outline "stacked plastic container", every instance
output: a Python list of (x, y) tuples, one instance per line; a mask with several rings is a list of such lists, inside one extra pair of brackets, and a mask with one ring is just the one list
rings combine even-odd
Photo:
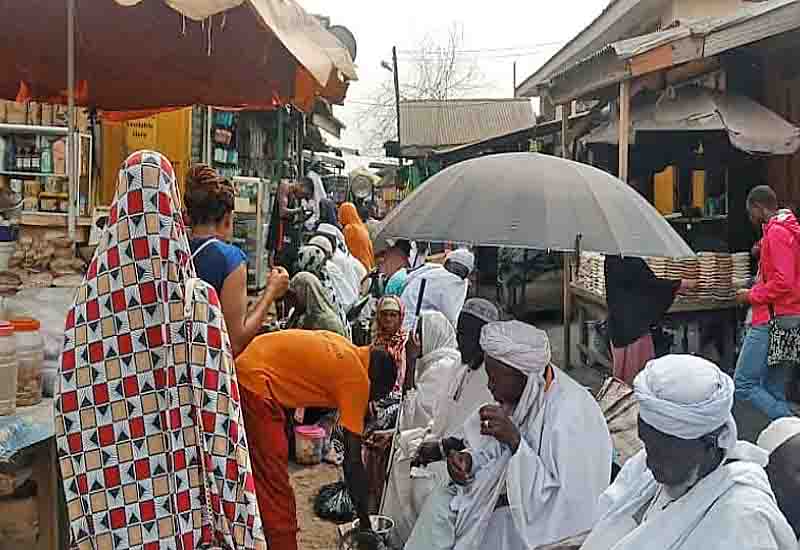
[(16, 411), (17, 373), (16, 344), (13, 325), (5, 321), (0, 321), (0, 416), (14, 415)]
[(42, 367), (44, 360), (44, 343), (40, 331), (40, 321), (29, 318), (18, 318), (9, 320), (13, 327), (16, 346), (17, 372), (17, 385), (16, 406), (30, 406), (42, 402)]

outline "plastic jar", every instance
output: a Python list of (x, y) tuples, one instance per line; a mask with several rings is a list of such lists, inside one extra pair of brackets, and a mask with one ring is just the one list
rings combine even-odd
[(0, 416), (13, 415), (16, 411), (17, 373), (16, 344), (13, 325), (6, 321), (0, 321)]
[(295, 428), (295, 462), (304, 465), (312, 465), (319, 464), (322, 459), (324, 441), (326, 436), (326, 432), (323, 428), (316, 426), (299, 426)]
[(29, 406), (37, 404), (42, 401), (42, 375), (41, 371), (44, 360), (44, 344), (40, 332), (40, 321), (29, 318), (16, 318), (9, 321), (13, 325), (16, 344), (17, 370), (17, 385), (16, 406)]

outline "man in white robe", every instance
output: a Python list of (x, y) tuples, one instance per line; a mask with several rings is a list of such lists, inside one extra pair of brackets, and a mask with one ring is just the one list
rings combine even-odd
[(581, 549), (590, 550), (796, 550), (797, 541), (791, 528), (778, 508), (764, 468), (767, 457), (763, 450), (748, 443), (737, 441), (737, 428), (731, 413), (734, 395), (734, 382), (714, 364), (699, 357), (684, 355), (669, 355), (649, 362), (634, 382), (634, 391), (640, 406), (639, 433), (645, 448), (628, 461), (613, 484), (598, 502), (601, 517)]
[(792, 527), (796, 535), (800, 540), (800, 418), (794, 417), (785, 417), (774, 421), (761, 433), (758, 439), (758, 445), (769, 453), (769, 463), (767, 467), (767, 472), (779, 507)]
[(406, 313), (403, 324), (404, 331), (411, 332), (416, 324), (416, 314), (419, 298), (422, 293), (422, 280), (426, 281), (420, 312), (429, 311), (438, 311), (445, 315), (455, 328), (462, 308), (466, 299), (468, 288), (468, 278), (475, 266), (475, 258), (473, 253), (465, 249), (458, 249), (449, 253), (445, 260), (444, 266), (433, 264), (426, 264), (414, 270), (409, 271), (401, 298), (404, 304)]
[[(460, 356), (454, 365), (450, 365), (445, 378), (429, 376), (442, 373), (424, 369), (428, 375), (423, 374), (424, 382), (433, 381), (423, 398), (421, 406), (414, 402), (413, 409), (426, 411), (428, 419), (424, 424), (417, 422), (404, 425), (396, 438), (394, 454), (381, 512), (396, 521), (393, 534), (397, 548), (404, 545), (430, 492), (443, 480), (448, 479), (446, 464), (442, 461), (433, 463), (424, 468), (411, 468), (420, 445), (426, 440), (435, 442), (460, 432), (467, 417), (481, 405), (493, 401), (487, 386), (488, 380), (483, 364), (483, 354), (479, 345), (481, 329), (487, 324), (500, 319), (500, 312), (494, 304), (482, 298), (473, 298), (466, 301), (459, 319), (456, 337)], [(441, 333), (448, 333), (444, 327), (437, 327)], [(428, 411), (428, 401), (432, 401), (432, 411)], [(423, 346), (428, 338), (423, 335)], [(415, 370), (419, 373), (419, 362)], [(426, 325), (423, 321), (423, 331)]]
[(450, 438), (420, 447), (420, 463), (446, 459), (451, 482), (438, 486), (430, 495), (406, 545), (406, 550), (456, 549), (461, 550), (525, 550), (556, 541), (586, 529), (593, 523), (594, 502), (609, 484), (612, 454), (611, 439), (601, 410), (590, 393), (552, 365), (548, 338), (544, 331), (517, 321), (489, 323), (482, 331), (480, 343), (485, 353), (489, 387), (496, 403), (482, 406), (469, 417), (463, 427), (463, 439)]

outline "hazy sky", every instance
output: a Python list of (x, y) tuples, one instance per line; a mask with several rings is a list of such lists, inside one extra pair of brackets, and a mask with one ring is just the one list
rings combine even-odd
[(335, 114), (348, 125), (340, 144), (359, 148), (363, 146), (364, 137), (359, 131), (359, 114), (364, 102), (370, 102), (382, 80), (391, 78), (391, 73), (380, 67), (381, 60), (391, 61), (391, 47), (396, 45), (401, 52), (399, 62), (402, 88), (403, 64), (412, 63), (413, 51), (418, 50), (420, 40), (428, 34), (445, 42), (449, 28), (455, 23), (460, 25), (464, 33), (463, 55), (476, 58), (488, 88), (479, 95), (486, 97), (511, 97), (513, 93), (512, 62), (517, 61), (517, 77), (520, 82), (540, 66), (566, 42), (573, 37), (601, 12), (609, 0), (561, 0), (554, 2), (539, 0), (404, 0), (400, 1), (378, 0), (298, 0), (307, 11), (329, 16), (332, 24), (347, 26), (355, 36), (358, 43), (357, 65), (359, 81), (352, 84), (344, 105), (335, 107)]

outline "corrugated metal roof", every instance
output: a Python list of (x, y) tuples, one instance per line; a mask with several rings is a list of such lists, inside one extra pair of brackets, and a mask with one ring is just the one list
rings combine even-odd
[(401, 146), (428, 147), (435, 149), (457, 146), (518, 131), (535, 126), (536, 118), (530, 101), (527, 97), (513, 99), (461, 99), (441, 101), (426, 100), (401, 102)]
[(719, 22), (707, 35), (705, 41), (705, 56), (712, 56), (731, 49), (800, 28), (800, 0), (773, 0), (757, 4), (739, 11), (730, 18)]
[(621, 60), (626, 60), (642, 54), (669, 43), (691, 36), (703, 37), (705, 45), (703, 56), (709, 57), (733, 48), (798, 28), (800, 24), (800, 0), (768, 0), (743, 7), (726, 16), (701, 18), (682, 22), (679, 26), (614, 42), (553, 74), (550, 80), (556, 80), (576, 70), (614, 55)]
[(535, 72), (521, 83), (517, 88), (517, 93), (528, 95), (531, 90), (550, 79), (555, 75), (563, 72), (569, 67), (574, 65), (587, 57), (587, 53), (593, 50), (597, 52), (603, 50), (596, 48), (620, 37), (618, 29), (616, 33), (613, 29), (620, 20), (645, 4), (666, 4), (668, 0), (610, 0), (600, 14), (579, 33), (568, 42)]

